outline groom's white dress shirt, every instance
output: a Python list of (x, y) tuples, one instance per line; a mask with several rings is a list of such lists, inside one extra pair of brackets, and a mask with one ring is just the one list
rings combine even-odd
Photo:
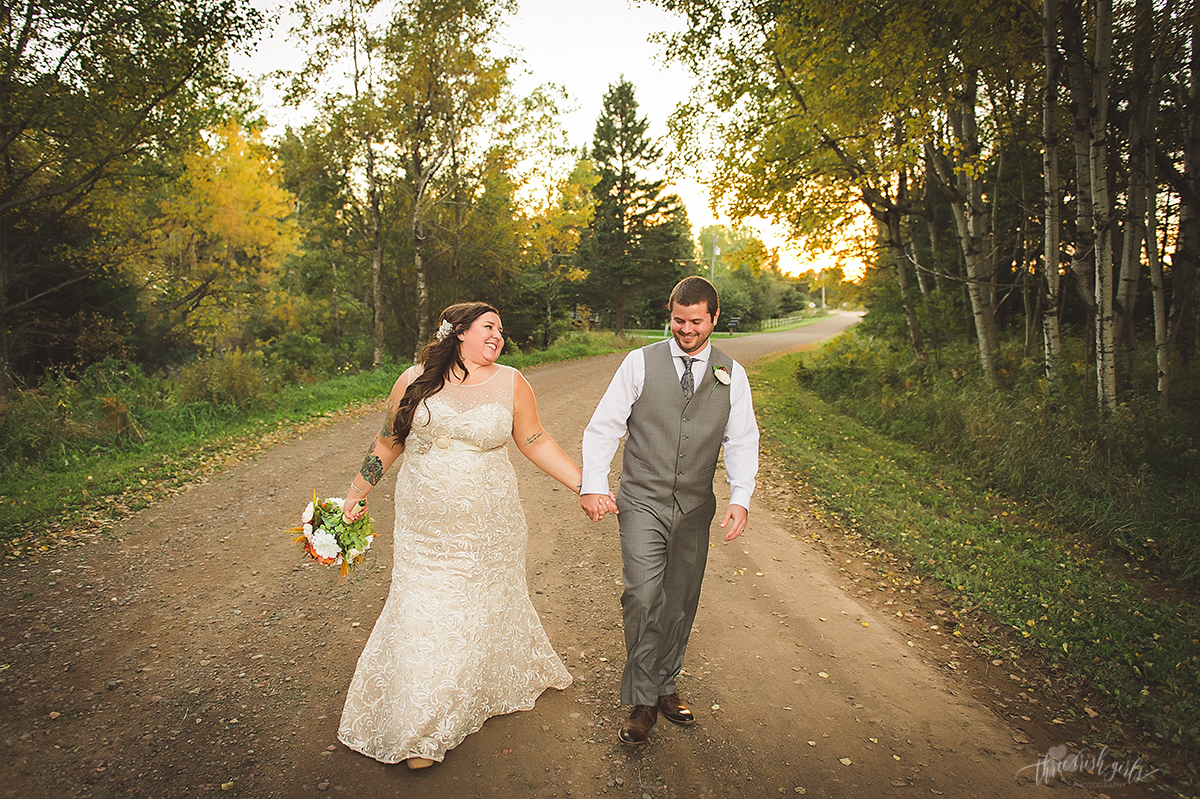
[[(633, 405), (641, 395), (645, 380), (645, 358), (639, 349), (627, 355), (616, 373), (584, 432), (582, 446), (583, 467), (582, 494), (608, 494), (612, 460), (621, 439), (627, 433), (627, 422)], [(759, 435), (747, 376), (743, 367), (734, 360), (730, 384), (730, 412), (723, 436), (724, 460), (731, 493), (730, 504), (737, 504), (747, 509), (756, 483)], [(712, 347), (708, 344), (693, 357), (697, 359), (691, 366), (695, 385), (699, 387), (708, 365)], [(682, 379), (685, 354), (673, 337), (668, 341), (677, 378)]]

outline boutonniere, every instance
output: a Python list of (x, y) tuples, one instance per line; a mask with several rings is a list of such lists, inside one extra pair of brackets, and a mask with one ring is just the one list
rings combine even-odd
[(727, 386), (730, 385), (731, 379), (729, 372), (724, 365), (718, 365), (713, 367), (713, 374), (715, 379), (720, 383)]

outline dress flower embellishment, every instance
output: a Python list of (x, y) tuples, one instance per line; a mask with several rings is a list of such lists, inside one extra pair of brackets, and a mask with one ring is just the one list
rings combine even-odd
[(713, 374), (715, 379), (720, 383), (727, 386), (730, 385), (731, 379), (729, 372), (724, 365), (718, 365), (713, 367)]
[(453, 333), (453, 326), (449, 320), (443, 319), (440, 324), (435, 334), (435, 337), (439, 342), (443, 341)]

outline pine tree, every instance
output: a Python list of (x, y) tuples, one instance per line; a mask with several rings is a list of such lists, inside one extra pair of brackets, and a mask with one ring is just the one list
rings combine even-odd
[(647, 137), (648, 119), (639, 116), (633, 85), (623, 78), (605, 93), (602, 113), (596, 124), (592, 152), (600, 179), (592, 190), (597, 202), (595, 216), (582, 250), (589, 271), (588, 288), (611, 312), (615, 334), (624, 335), (626, 314), (652, 292), (660, 295), (659, 302), (664, 302), (671, 285), (681, 274), (681, 262), (693, 256), (690, 235), (678, 233), (682, 209), (677, 196), (662, 194), (666, 182), (643, 177), (659, 160), (662, 150)]

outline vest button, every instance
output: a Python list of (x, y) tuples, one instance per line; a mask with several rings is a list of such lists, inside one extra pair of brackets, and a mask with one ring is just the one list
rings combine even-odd
[(683, 417), (682, 420), (685, 423), (689, 421), (689, 418), (687, 417)]

